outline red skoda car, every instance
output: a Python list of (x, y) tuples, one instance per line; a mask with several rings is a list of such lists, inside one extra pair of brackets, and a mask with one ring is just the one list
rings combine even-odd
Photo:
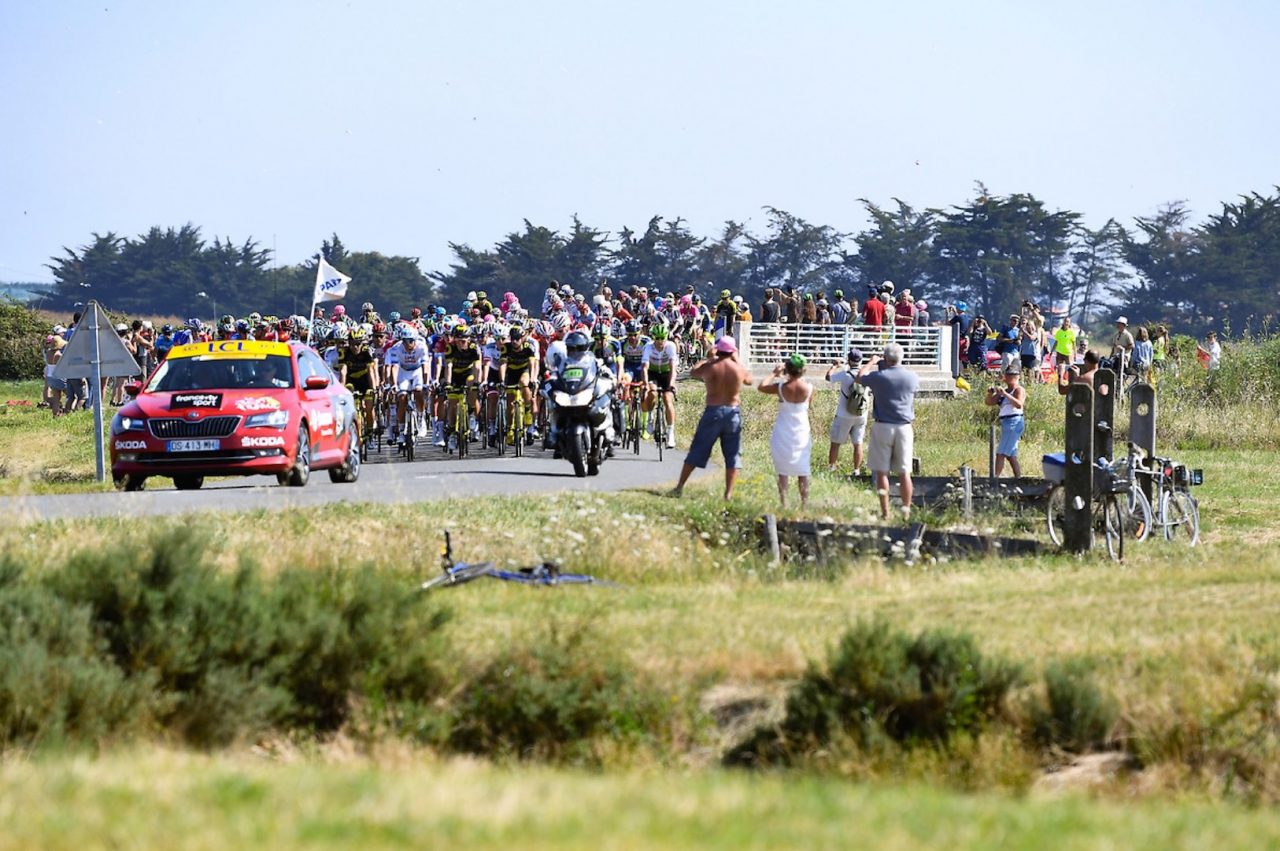
[(334, 482), (356, 482), (361, 467), (357, 410), (351, 393), (337, 381), (324, 361), (313, 349), (296, 342), (217, 341), (176, 346), (146, 382), (125, 388), (135, 398), (119, 410), (111, 424), (110, 446), (112, 475), (118, 487), (140, 491), (150, 476), (170, 476), (178, 489), (200, 489), (206, 476), (275, 475), (281, 485), (304, 486), (313, 469), (327, 469)]

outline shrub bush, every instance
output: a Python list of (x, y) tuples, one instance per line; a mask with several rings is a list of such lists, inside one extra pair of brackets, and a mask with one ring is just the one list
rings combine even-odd
[[(203, 543), (180, 530), (107, 551), (83, 551), (38, 580), (11, 579), (0, 588), (0, 613), (11, 612), (0, 635), (0, 659), (11, 660), (10, 676), (0, 687), (0, 722), (5, 742), (35, 743), (48, 732), (83, 741), (148, 724), (198, 746), (210, 746), (270, 730), (327, 732), (349, 720), (356, 704), (386, 711), (406, 702), (425, 705), (439, 694), (441, 679), (431, 659), (440, 657), (435, 639), (446, 616), (428, 605), (410, 581), (375, 570), (308, 572), (285, 570), (271, 582), (264, 581), (251, 561), (229, 575), (213, 566)], [(44, 697), (50, 719), (32, 726), (20, 707), (37, 704), (41, 679), (55, 685)], [(0, 572), (13, 578), (15, 570), (8, 564)]]
[(833, 742), (847, 740), (865, 747), (888, 739), (907, 747), (923, 743), (946, 744), (954, 734), (978, 735), (991, 720), (1001, 715), (1008, 692), (1022, 680), (1018, 666), (983, 656), (970, 636), (928, 630), (913, 638), (881, 621), (859, 623), (846, 632), (830, 655), (824, 670), (813, 664), (787, 698), (785, 719), (775, 728), (762, 728), (726, 756), (727, 764), (789, 763), (827, 747)]
[(1103, 693), (1097, 686), (1088, 667), (1080, 661), (1066, 663), (1051, 663), (1044, 672), (1045, 695), (1043, 700), (1037, 699), (1032, 702), (1029, 715), (1032, 735), (1039, 745), (1057, 747), (1077, 754), (1106, 745), (1119, 715), (1118, 705), (1112, 697)]
[(0, 299), (0, 380), (26, 380), (42, 378), (44, 362), (41, 347), (44, 336), (49, 333), (49, 327), (34, 311), (6, 296)]
[(454, 705), (445, 744), (453, 750), (492, 757), (587, 762), (597, 761), (591, 745), (602, 738), (623, 746), (643, 741), (666, 723), (665, 710), (656, 696), (609, 647), (593, 642), (587, 631), (580, 628), (562, 636), (553, 627), (545, 637), (503, 650), (465, 686)]

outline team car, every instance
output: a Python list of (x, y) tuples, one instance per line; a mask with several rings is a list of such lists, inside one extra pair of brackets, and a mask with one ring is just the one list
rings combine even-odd
[(341, 386), (320, 355), (298, 342), (220, 341), (177, 345), (145, 382), (126, 385), (126, 392), (133, 397), (112, 419), (109, 442), (112, 474), (118, 488), (141, 491), (150, 476), (169, 476), (179, 490), (200, 489), (206, 476), (276, 475), (280, 485), (305, 486), (313, 469), (327, 469), (333, 482), (356, 482), (360, 471), (359, 421), (352, 392)]

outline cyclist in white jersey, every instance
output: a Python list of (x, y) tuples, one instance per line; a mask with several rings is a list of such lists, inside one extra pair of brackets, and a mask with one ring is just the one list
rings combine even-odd
[(647, 386), (646, 396), (642, 405), (643, 410), (647, 412), (653, 409), (658, 395), (662, 398), (668, 424), (666, 448), (674, 448), (675, 438), (674, 380), (678, 367), (678, 354), (675, 344), (668, 339), (668, 328), (657, 322), (651, 329), (652, 340), (645, 346), (642, 357), (643, 378)]
[(390, 439), (393, 444), (397, 442), (398, 436), (403, 429), (405, 421), (408, 393), (413, 392), (417, 410), (421, 411), (425, 410), (423, 367), (427, 360), (428, 354), (425, 347), (411, 328), (401, 328), (399, 342), (386, 351), (386, 366), (394, 368), (394, 381), (397, 391), (397, 421), (396, 428)]

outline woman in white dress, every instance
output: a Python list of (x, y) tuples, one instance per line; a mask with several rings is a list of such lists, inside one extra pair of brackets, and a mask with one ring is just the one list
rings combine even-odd
[(785, 363), (774, 367), (772, 379), (758, 386), (761, 392), (779, 397), (779, 412), (772, 431), (770, 447), (778, 482), (778, 488), (782, 507), (786, 507), (790, 476), (797, 477), (802, 509), (807, 503), (809, 490), (810, 460), (812, 442), (809, 418), (809, 405), (813, 387), (803, 378), (807, 362), (802, 355), (792, 354)]

